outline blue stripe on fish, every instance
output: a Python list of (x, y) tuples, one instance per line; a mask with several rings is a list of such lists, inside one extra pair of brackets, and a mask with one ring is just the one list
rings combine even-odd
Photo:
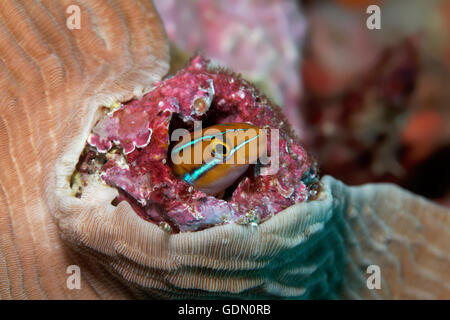
[[(222, 163), (227, 161), (235, 152), (250, 142), (259, 137), (259, 134), (254, 137), (240, 144), (231, 150), (229, 154), (224, 161), (220, 159), (215, 158), (207, 163), (206, 163), (195, 170), (192, 174), (188, 173), (184, 174), (183, 180), (191, 184), (194, 184), (197, 179), (198, 179), (204, 174), (218, 165)], [(236, 130), (240, 130), (242, 129), (238, 129)], [(232, 129), (235, 130), (237, 129)]]

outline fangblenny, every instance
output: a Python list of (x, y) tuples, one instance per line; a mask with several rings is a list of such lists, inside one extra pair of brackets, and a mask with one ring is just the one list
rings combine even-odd
[(231, 123), (227, 124), (220, 124), (190, 133), (190, 132), (181, 137), (181, 141), (175, 145), (171, 151), (171, 160), (175, 174), (181, 177), (185, 181), (191, 184), (197, 189), (211, 195), (215, 195), (223, 191), (231, 185), (247, 170), (250, 165), (256, 165), (258, 160), (267, 155), (267, 135), (265, 130), (245, 123)]

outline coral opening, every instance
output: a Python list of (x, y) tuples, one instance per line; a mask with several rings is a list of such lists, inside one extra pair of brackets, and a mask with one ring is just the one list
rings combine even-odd
[[(115, 105), (105, 111), (103, 116), (93, 128), (72, 179), (71, 185), (75, 196), (82, 197), (82, 188), (93, 178), (119, 190), (119, 196), (111, 204), (116, 205), (122, 201), (127, 201), (140, 217), (148, 221), (158, 224), (165, 230), (171, 233), (200, 230), (213, 226), (232, 222), (247, 225), (256, 225), (293, 204), (313, 199), (320, 192), (316, 164), (301, 145), (277, 107), (272, 105), (265, 96), (259, 93), (255, 87), (239, 76), (226, 70), (210, 68), (209, 62), (198, 56), (192, 59), (189, 65), (173, 76), (159, 83), (141, 99)], [(201, 122), (203, 128), (220, 124), (246, 124), (270, 131), (268, 143), (270, 164), (255, 163), (251, 165), (232, 180), (228, 180), (229, 186), (215, 196), (203, 192), (173, 173), (170, 161), (170, 153), (172, 146), (171, 136), (175, 129), (183, 128), (192, 131), (196, 121)], [(219, 172), (212, 183), (219, 183), (224, 174)], [(273, 140), (275, 133), (278, 138)]]

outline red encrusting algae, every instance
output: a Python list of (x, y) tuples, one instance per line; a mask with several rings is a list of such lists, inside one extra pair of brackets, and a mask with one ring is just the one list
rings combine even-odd
[[(221, 69), (212, 68), (207, 60), (197, 55), (189, 65), (170, 78), (156, 84), (152, 91), (139, 100), (133, 100), (111, 111), (98, 121), (88, 139), (87, 149), (103, 160), (102, 165), (87, 171), (91, 174), (95, 171), (106, 184), (118, 188), (120, 195), (118, 201), (126, 200), (142, 218), (164, 226), (166, 230), (173, 232), (195, 231), (225, 223), (236, 223), (256, 225), (291, 205), (308, 200), (317, 193), (318, 180), (315, 163), (300, 144), (276, 106), (272, 106), (265, 96), (259, 93), (255, 87), (237, 75)], [(213, 197), (197, 190), (173, 174), (169, 161), (170, 134), (174, 122), (185, 128), (192, 129), (194, 121), (202, 121), (208, 125), (222, 123), (248, 123), (262, 128), (279, 129), (279, 144), (268, 148), (277, 148), (279, 156), (279, 169), (274, 175), (262, 175), (263, 166), (243, 176), (234, 186), (226, 198)], [(80, 167), (92, 166), (92, 156), (82, 158), (89, 163), (82, 163)]]

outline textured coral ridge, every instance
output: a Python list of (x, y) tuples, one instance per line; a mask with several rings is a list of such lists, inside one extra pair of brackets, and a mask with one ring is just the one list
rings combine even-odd
[[(154, 89), (139, 100), (133, 100), (110, 111), (95, 125), (88, 139), (88, 149), (79, 168), (83, 181), (87, 181), (86, 176), (95, 172), (105, 183), (119, 189), (119, 201), (126, 200), (142, 218), (158, 224), (169, 232), (197, 231), (215, 225), (232, 222), (255, 225), (293, 204), (306, 201), (317, 192), (317, 176), (315, 166), (304, 149), (300, 145), (276, 107), (272, 106), (253, 86), (238, 76), (227, 71), (212, 68), (206, 60), (198, 56), (191, 60), (190, 64), (172, 77), (155, 85)], [(181, 180), (174, 175), (169, 164), (170, 126), (175, 117), (185, 128), (191, 128), (195, 120), (216, 124), (220, 123), (245, 122), (264, 128), (279, 129), (279, 171), (273, 175), (261, 175), (259, 170), (254, 170), (240, 179), (231, 195), (226, 200), (207, 195)], [(100, 166), (96, 159), (104, 158)]]

